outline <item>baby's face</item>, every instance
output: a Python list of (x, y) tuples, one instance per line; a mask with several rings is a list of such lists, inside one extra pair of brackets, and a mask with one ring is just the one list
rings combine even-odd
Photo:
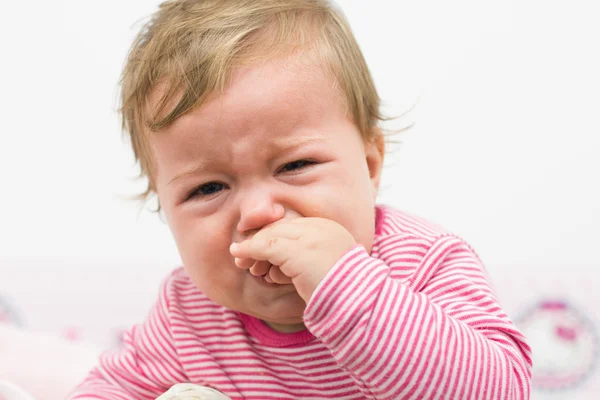
[(335, 220), (345, 228), (370, 252), (374, 231), (374, 202), (379, 180), (383, 147), (363, 142), (358, 130), (346, 114), (341, 96), (332, 86), (332, 82), (318, 69), (287, 60), (278, 60), (237, 70), (230, 86), (224, 94), (209, 101), (200, 108), (188, 113), (152, 136), (155, 166), (155, 183), (160, 203), (175, 239), (186, 270), (200, 290), (214, 301), (224, 306), (259, 318), (275, 326), (301, 324), (305, 304), (292, 285), (270, 284), (235, 265), (229, 249), (232, 242), (241, 242), (265, 226), (282, 218), (319, 217)]

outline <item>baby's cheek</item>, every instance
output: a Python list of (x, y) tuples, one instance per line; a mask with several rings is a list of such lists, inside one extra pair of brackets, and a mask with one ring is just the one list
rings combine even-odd
[(200, 230), (195, 232), (194, 237), (190, 242), (190, 251), (194, 252), (195, 256), (194, 258), (202, 261), (203, 264), (211, 264), (216, 263), (221, 264), (225, 262), (233, 262), (233, 258), (230, 253), (229, 249), (231, 244), (230, 236), (221, 230), (217, 229), (212, 229), (208, 231)]
[(195, 274), (200, 273), (211, 265), (220, 264), (231, 258), (229, 251), (230, 242), (229, 235), (221, 225), (199, 221), (188, 220), (176, 226), (176, 232), (175, 237), (184, 266), (189, 270), (189, 274), (196, 270)]
[[(365, 248), (369, 249), (371, 245), (375, 228), (375, 212), (374, 203), (368, 193), (352, 191), (347, 193), (342, 190), (338, 190), (334, 192), (329, 192), (323, 197), (329, 200), (319, 205), (320, 214), (319, 217), (330, 219), (337, 222), (350, 232), (350, 233), (358, 243), (362, 244)], [(351, 202), (347, 201), (347, 198), (353, 198)]]

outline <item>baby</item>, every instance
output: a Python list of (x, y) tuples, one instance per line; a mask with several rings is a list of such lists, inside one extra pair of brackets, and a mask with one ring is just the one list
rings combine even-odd
[(179, 382), (210, 387), (233, 399), (529, 399), (531, 358), (529, 346), (497, 302), (480, 259), (462, 239), (426, 221), (390, 207), (376, 205), (385, 148), (377, 93), (362, 54), (342, 13), (324, 0), (176, 0), (163, 3), (133, 44), (122, 76), (122, 111), (124, 126), (148, 184), (145, 196), (155, 195), (178, 247), (184, 265), (164, 280), (157, 303), (144, 323), (132, 328), (125, 336), (126, 347), (118, 354), (104, 354), (98, 365), (71, 395), (70, 399), (154, 399)]

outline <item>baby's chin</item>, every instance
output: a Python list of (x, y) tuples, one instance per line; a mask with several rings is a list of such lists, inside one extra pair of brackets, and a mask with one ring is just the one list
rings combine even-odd
[(244, 313), (253, 316), (266, 322), (272, 324), (293, 325), (298, 324), (303, 322), (303, 316), (306, 305), (297, 293), (291, 293), (287, 298), (278, 300), (268, 305), (259, 305), (247, 307)]
[(235, 285), (230, 286), (225, 289), (216, 289), (225, 286), (214, 282), (210, 285), (203, 285), (208, 280), (203, 280), (201, 276), (193, 276), (192, 279), (201, 292), (215, 303), (231, 310), (246, 314), (272, 324), (295, 325), (302, 323), (306, 304), (291, 284), (284, 285), (257, 283), (255, 278), (248, 274)]

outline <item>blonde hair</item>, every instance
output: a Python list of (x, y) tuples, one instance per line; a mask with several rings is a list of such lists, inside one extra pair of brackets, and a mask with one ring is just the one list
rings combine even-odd
[[(342, 13), (326, 0), (171, 0), (161, 4), (158, 10), (144, 26), (133, 43), (122, 74), (121, 87), (121, 112), (124, 133), (130, 138), (136, 161), (140, 165), (142, 177), (148, 178), (147, 190), (139, 196), (144, 199), (154, 192), (152, 157), (148, 139), (149, 132), (155, 132), (171, 123), (183, 114), (203, 104), (209, 96), (223, 92), (234, 69), (242, 65), (279, 56), (298, 54), (302, 57), (313, 58), (332, 75), (345, 101), (348, 112), (365, 140), (371, 141), (381, 134), (375, 127), (383, 119), (379, 112), (380, 101), (365, 60), (348, 24)], [(149, 98), (160, 85), (161, 98), (156, 107), (149, 108)]]

